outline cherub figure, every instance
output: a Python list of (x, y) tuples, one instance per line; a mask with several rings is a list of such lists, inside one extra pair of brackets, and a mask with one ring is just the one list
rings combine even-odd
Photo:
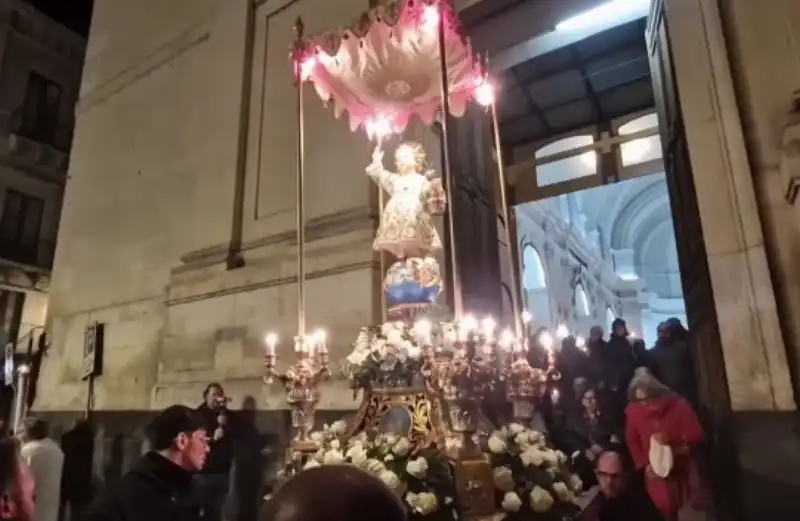
[(383, 166), (383, 152), (380, 147), (376, 147), (372, 156), (372, 162), (366, 169), (367, 173), (390, 197), (381, 213), (380, 224), (373, 245), (373, 249), (390, 253), (400, 259), (424, 255), (442, 249), (442, 244), (431, 217), (431, 213), (440, 214), (444, 211), (442, 186), (439, 179), (434, 178), (434, 172), (427, 169), (426, 152), (419, 143), (409, 142), (398, 146), (395, 152), (396, 173), (385, 170)]

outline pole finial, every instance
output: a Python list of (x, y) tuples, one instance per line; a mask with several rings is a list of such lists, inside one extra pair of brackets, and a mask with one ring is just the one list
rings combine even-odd
[(293, 28), (296, 40), (301, 40), (304, 36), (304, 31), (305, 27), (302, 19), (299, 15), (296, 20)]

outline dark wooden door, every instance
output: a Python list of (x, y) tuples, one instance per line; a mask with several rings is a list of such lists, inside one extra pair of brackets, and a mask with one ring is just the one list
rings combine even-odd
[(493, 141), (489, 116), (481, 106), (471, 106), (463, 117), (449, 120), (449, 140), (450, 164), (453, 182), (453, 206), (451, 214), (454, 220), (455, 247), (464, 312), (478, 316), (487, 315), (500, 317), (502, 309), (502, 285), (498, 251), (498, 211), (495, 204), (494, 184), (497, 176), (496, 166), (493, 160)]
[[(658, 114), (664, 165), (670, 197), (681, 278), (698, 392), (699, 408), (709, 442), (710, 467), (718, 499), (735, 497), (731, 476), (736, 474), (735, 451), (730, 428), (730, 401), (716, 310), (693, 176), (679, 93), (675, 79), (675, 69), (670, 50), (669, 30), (664, 7), (665, 0), (653, 0), (646, 35), (656, 106)], [(730, 500), (717, 502), (717, 519), (731, 519), (735, 509)], [(725, 505), (733, 506), (728, 512), (722, 511)]]

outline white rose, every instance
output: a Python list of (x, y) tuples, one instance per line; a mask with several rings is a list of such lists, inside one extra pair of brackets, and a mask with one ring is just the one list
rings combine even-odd
[(396, 347), (400, 347), (404, 341), (403, 335), (400, 331), (396, 330), (391, 330), (386, 336), (386, 343)]
[(567, 462), (568, 458), (566, 454), (560, 450), (556, 450), (555, 453), (558, 463), (563, 464)]
[(535, 486), (531, 491), (529, 495), (530, 505), (533, 511), (539, 513), (543, 513), (549, 511), (554, 502), (552, 495), (545, 489), (539, 486)]
[(398, 441), (398, 437), (396, 435), (390, 434), (388, 435), (387, 435), (385, 439), (385, 443), (390, 446), (394, 446)]
[(510, 512), (517, 512), (521, 508), (522, 502), (518, 495), (514, 492), (505, 492), (501, 505), (504, 510)]
[(385, 462), (389, 462), (394, 460), (394, 455), (391, 453), (389, 453), (384, 456), (384, 460)]
[(387, 469), (383, 462), (373, 458), (370, 458), (364, 463), (363, 468), (367, 471), (377, 475), (383, 471)]
[(385, 340), (381, 339), (375, 339), (372, 344), (371, 347), (371, 352), (374, 353), (381, 354), (386, 344)]
[(411, 450), (411, 445), (408, 439), (402, 436), (397, 442), (392, 449), (393, 453), (398, 456), (401, 457), (405, 456)]
[(544, 451), (540, 451), (543, 457), (545, 462), (550, 466), (557, 466), (559, 463), (559, 458), (558, 454), (554, 451), (550, 450), (546, 450)]
[(345, 455), (347, 459), (349, 459), (352, 464), (359, 466), (363, 466), (366, 462), (368, 458), (366, 451), (364, 449), (362, 444), (358, 443), (348, 449)]
[(366, 432), (360, 432), (349, 440), (350, 443), (355, 444), (357, 443), (362, 445), (362, 446), (366, 444), (369, 440), (369, 438)]
[(577, 474), (572, 474), (569, 479), (569, 485), (573, 492), (578, 493), (582, 492), (583, 488), (583, 482)]
[(502, 439), (495, 435), (491, 435), (488, 441), (488, 447), (490, 451), (496, 454), (500, 454), (506, 452), (507, 448), (506, 442)]
[(500, 490), (506, 492), (513, 490), (515, 485), (512, 472), (510, 468), (506, 466), (501, 466), (493, 470), (493, 478), (495, 486)]
[(521, 461), (525, 467), (531, 467), (529, 466), (537, 467), (541, 466), (545, 461), (541, 451), (534, 449), (529, 449), (522, 452), (519, 457)]
[(385, 336), (386, 336), (392, 331), (395, 329), (395, 323), (393, 322), (386, 322), (388, 323), (384, 323), (381, 327), (381, 334)]
[(411, 344), (407, 351), (407, 353), (409, 358), (415, 361), (420, 359), (421, 355), (421, 350), (418, 346)]
[(387, 486), (394, 491), (399, 493), (404, 491), (405, 486), (397, 475), (393, 472), (389, 470), (385, 470), (380, 472), (378, 476), (381, 481)]
[(320, 444), (324, 442), (324, 436), (323, 432), (319, 431), (315, 431), (309, 434), (309, 436), (311, 441), (317, 444)]
[(344, 463), (344, 456), (341, 451), (333, 449), (335, 450), (330, 450), (326, 452), (323, 460), (323, 464), (328, 465)]
[(522, 425), (518, 423), (512, 423), (508, 425), (508, 430), (511, 435), (514, 436), (524, 431), (525, 431), (525, 427)]
[(427, 459), (419, 457), (415, 459), (408, 462), (406, 466), (406, 472), (411, 475), (415, 477), (420, 479), (425, 476), (428, 469)]
[(369, 353), (361, 350), (351, 352), (346, 358), (346, 361), (351, 365), (358, 366), (362, 365), (366, 359)]
[(568, 502), (572, 500), (573, 495), (566, 484), (560, 481), (556, 481), (553, 485), (553, 491), (560, 501), (564, 502)]
[(434, 493), (427, 492), (423, 492), (416, 495), (416, 505), (414, 506), (414, 510), (421, 515), (428, 515), (434, 512), (438, 509), (438, 500)]
[(320, 466), (320, 463), (318, 462), (314, 459), (309, 459), (311, 460), (307, 461), (303, 468), (305, 470), (318, 467)]
[(361, 467), (365, 465), (368, 460), (368, 454), (364, 451), (359, 451), (351, 454), (350, 458), (350, 462), (355, 465)]

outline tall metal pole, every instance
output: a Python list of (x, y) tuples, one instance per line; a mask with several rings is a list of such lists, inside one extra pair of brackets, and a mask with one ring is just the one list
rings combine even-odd
[(304, 26), (302, 19), (298, 17), (294, 27), (296, 42), (296, 53), (294, 57), (295, 78), (297, 91), (296, 107), (298, 126), (296, 167), (297, 171), (296, 202), (297, 264), (297, 295), (298, 333), (299, 341), (302, 342), (306, 332), (305, 301), (305, 226), (304, 203), (305, 150), (304, 99), (303, 93), (304, 85), (301, 57), (299, 53), (304, 32)]
[(455, 319), (460, 319), (463, 315), (462, 289), (460, 283), (460, 276), (457, 259), (456, 238), (453, 215), (453, 191), (455, 187), (450, 169), (448, 121), (449, 109), (449, 83), (446, 50), (446, 30), (445, 21), (446, 11), (443, 0), (439, 5), (438, 43), (440, 58), (441, 88), (440, 92), (442, 99), (441, 124), (442, 176), (447, 202), (447, 211), (445, 216), (447, 229), (450, 239), (451, 258), (450, 275), (453, 292), (453, 304)]
[(516, 337), (521, 339), (523, 334), (522, 315), (520, 303), (519, 281), (516, 275), (516, 260), (514, 254), (515, 249), (512, 240), (511, 225), (512, 227), (511, 212), (508, 204), (506, 179), (501, 140), (495, 97), (490, 106), (493, 131), (498, 169), (499, 185), (502, 215), (505, 223), (504, 236), (508, 250), (508, 267), (511, 280), (511, 288), (512, 308)]

